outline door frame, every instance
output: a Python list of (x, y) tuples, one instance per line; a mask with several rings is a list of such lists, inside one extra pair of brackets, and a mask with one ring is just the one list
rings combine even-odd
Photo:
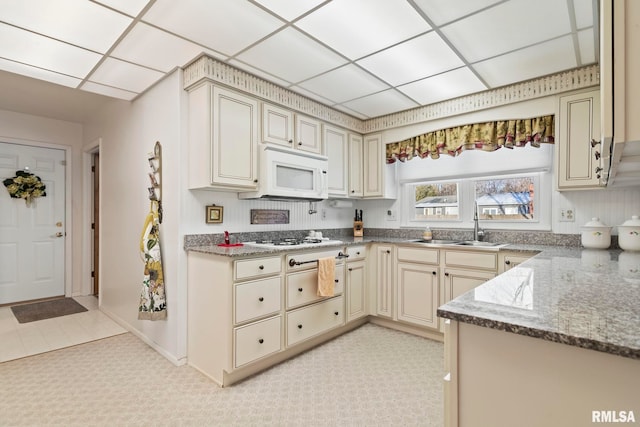
[(72, 200), (73, 196), (72, 191), (72, 147), (68, 145), (58, 144), (35, 140), (30, 140), (12, 137), (0, 136), (0, 142), (24, 145), (37, 148), (43, 148), (63, 150), (65, 154), (65, 217), (64, 221), (65, 225), (64, 229), (66, 233), (64, 243), (65, 252), (64, 257), (64, 287), (65, 297), (71, 297), (73, 294), (73, 280), (72, 243), (74, 238), (72, 216)]
[[(83, 166), (83, 180), (82, 190), (83, 194), (82, 213), (82, 286), (82, 295), (91, 295), (93, 291), (93, 281), (91, 276), (93, 257), (93, 235), (91, 226), (93, 219), (93, 211), (94, 207), (93, 194), (93, 183), (92, 160), (93, 154), (100, 151), (102, 143), (102, 138), (97, 138), (83, 147)], [(98, 300), (100, 306), (101, 295), (99, 293)], [(100, 274), (100, 268), (97, 273)]]

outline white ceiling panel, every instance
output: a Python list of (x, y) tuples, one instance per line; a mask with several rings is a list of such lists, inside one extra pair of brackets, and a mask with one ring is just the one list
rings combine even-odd
[[(111, 56), (158, 70), (167, 73), (177, 66), (183, 66), (192, 60), (203, 51), (203, 47), (143, 23), (138, 23), (117, 46), (112, 53)], [(214, 53), (208, 50), (209, 55)]]
[(144, 21), (168, 30), (209, 48), (229, 56), (233, 55), (271, 33), (282, 25), (281, 21), (258, 7), (246, 1), (210, 0), (206, 1), (194, 0), (158, 0), (143, 17)]
[(133, 19), (86, 0), (28, 0), (1, 0), (0, 5), (0, 20), (27, 30), (101, 53), (105, 53), (131, 23)]
[(310, 78), (318, 74), (343, 65), (346, 61), (341, 57), (293, 28), (287, 28), (239, 55), (237, 59), (251, 64), (260, 69), (294, 83)]
[(68, 87), (76, 88), (80, 84), (82, 80), (80, 79), (38, 68), (24, 64), (19, 63), (6, 60), (0, 58), (0, 69), (6, 71), (17, 74), (49, 82)]
[(589, 64), (598, 62), (598, 58), (596, 58), (596, 51), (594, 35), (593, 28), (589, 28), (578, 32), (579, 48), (580, 53), (581, 65)]
[(537, 0), (533, 8), (531, 0), (511, 0), (464, 19), (442, 28), (443, 33), (469, 62), (475, 62), (508, 52), (513, 50), (571, 32), (569, 14), (565, 1), (553, 0)]
[(481, 77), (492, 87), (497, 87), (577, 67), (573, 46), (572, 36), (566, 36), (561, 38), (528, 48), (520, 50), (473, 65)]
[(345, 107), (352, 109), (367, 117), (374, 117), (413, 108), (419, 105), (395, 90), (391, 89), (386, 91), (375, 94), (355, 100), (344, 103)]
[(463, 62), (435, 32), (431, 32), (360, 60), (356, 62), (392, 85), (398, 85), (413, 81), (462, 66)]
[(353, 64), (350, 64), (314, 78), (297, 85), (312, 92), (323, 95), (335, 103), (339, 103), (366, 95), (384, 90), (389, 89), (389, 86)]
[(122, 12), (133, 17), (136, 17), (148, 3), (153, 2), (148, 0), (93, 0), (102, 4)]
[(594, 4), (593, 0), (573, 0), (574, 10), (576, 25), (577, 29), (583, 29), (594, 25)]
[(465, 67), (398, 87), (398, 89), (422, 105), (427, 105), (449, 99), (482, 91), (487, 89), (485, 86), (468, 68)]
[(292, 21), (312, 9), (325, 1), (326, 0), (256, 0), (256, 2), (262, 5), (274, 13), (288, 21)]
[(101, 59), (101, 55), (79, 48), (58, 41), (7, 25), (0, 24), (0, 40), (4, 40), (0, 45), (0, 57), (71, 76), (83, 78)]
[(294, 24), (319, 40), (335, 49), (352, 60), (357, 59), (429, 30), (430, 26), (415, 11), (405, 0), (387, 0), (383, 1), (357, 0), (334, 0)]
[(414, 0), (416, 4), (432, 21), (436, 25), (442, 25), (483, 9), (499, 2), (503, 0), (456, 0), (455, 3), (450, 0)]
[(121, 89), (132, 92), (140, 93), (164, 76), (164, 74), (153, 70), (126, 62), (111, 58), (107, 58), (90, 76), (89, 81), (96, 83)]
[(138, 94), (137, 93), (111, 87), (92, 82), (86, 82), (79, 88), (85, 91), (103, 95), (115, 98), (126, 100), (131, 100), (135, 98)]

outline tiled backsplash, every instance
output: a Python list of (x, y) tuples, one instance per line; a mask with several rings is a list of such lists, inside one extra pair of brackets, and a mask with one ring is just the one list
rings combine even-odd
[[(485, 241), (500, 243), (542, 245), (572, 247), (580, 247), (582, 237), (578, 234), (557, 234), (549, 232), (529, 231), (501, 231), (485, 230)], [(309, 230), (290, 230), (286, 231), (278, 231), (235, 233), (231, 235), (233, 241), (244, 242), (262, 239), (275, 239), (283, 236), (301, 238), (307, 236)], [(422, 238), (423, 229), (401, 229), (365, 228), (364, 237), (381, 237), (415, 239)], [(201, 234), (185, 235), (184, 245), (185, 249), (197, 246), (202, 246), (223, 243), (225, 234), (219, 233), (217, 234)], [(473, 230), (447, 229), (432, 229), (434, 239), (453, 240), (473, 240)], [(353, 236), (353, 231), (350, 227), (341, 229), (319, 229), (325, 237), (336, 239)], [(618, 248), (617, 236), (612, 236), (612, 243), (611, 248)]]

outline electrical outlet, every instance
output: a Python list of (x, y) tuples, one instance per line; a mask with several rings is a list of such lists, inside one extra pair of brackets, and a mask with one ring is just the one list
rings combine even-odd
[(574, 222), (575, 220), (575, 212), (573, 208), (565, 208), (560, 210), (560, 216), (559, 221), (562, 222)]
[(394, 210), (389, 209), (387, 212), (386, 219), (390, 221), (392, 221), (396, 220), (396, 214)]
[(321, 212), (321, 220), (326, 220), (326, 217), (327, 213), (326, 209), (322, 209)]

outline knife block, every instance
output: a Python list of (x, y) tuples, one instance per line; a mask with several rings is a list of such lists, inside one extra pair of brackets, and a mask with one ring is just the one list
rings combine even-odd
[(361, 221), (354, 221), (353, 232), (353, 236), (356, 237), (363, 237), (363, 222)]

